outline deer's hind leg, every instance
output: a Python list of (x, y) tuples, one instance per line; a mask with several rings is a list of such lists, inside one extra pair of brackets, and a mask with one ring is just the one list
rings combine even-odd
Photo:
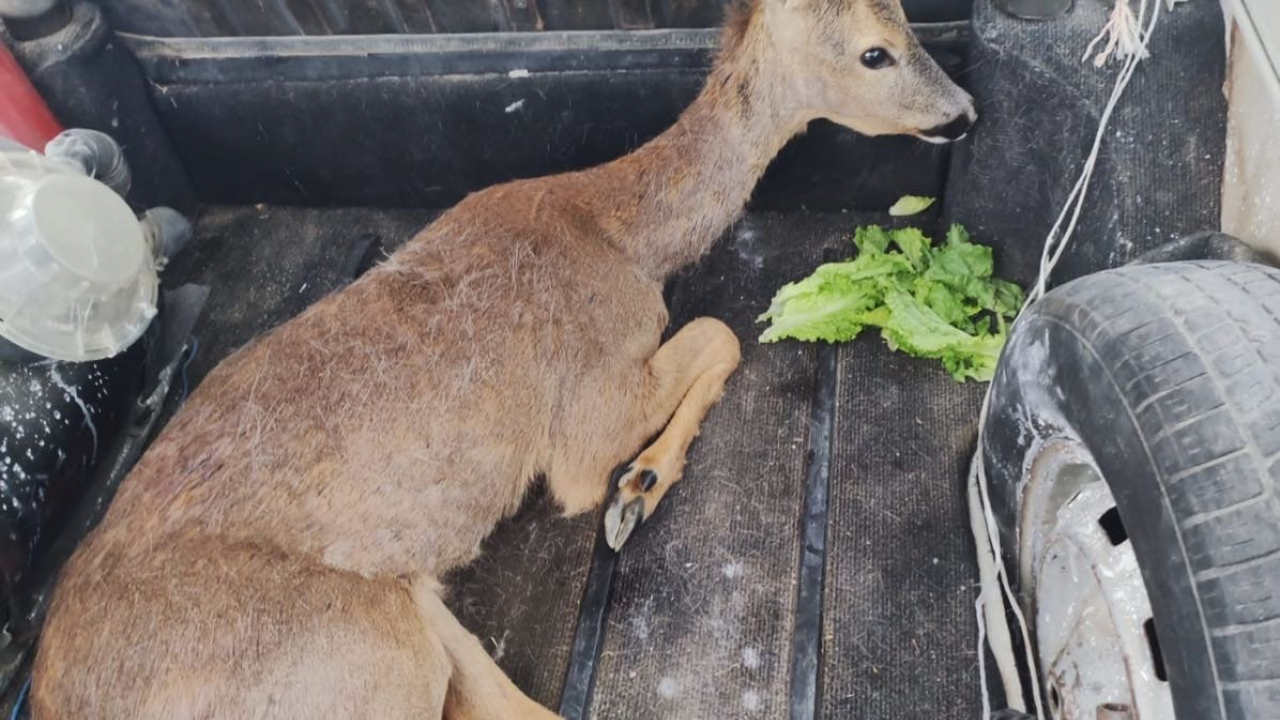
[(412, 592), (419, 614), (443, 647), (451, 667), (442, 716), (443, 720), (559, 720), (559, 716), (543, 707), (520, 691), (483, 648), (477, 638), (463, 627), (441, 600), (433, 582), (418, 580), (413, 583)]

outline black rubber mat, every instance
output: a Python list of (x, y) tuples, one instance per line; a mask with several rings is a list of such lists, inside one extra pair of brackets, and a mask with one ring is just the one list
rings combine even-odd
[(857, 224), (889, 221), (882, 215), (791, 215), (750, 215), (693, 271), (673, 283), (670, 294), (677, 323), (705, 313), (728, 321), (744, 343), (744, 362), (692, 450), (685, 480), (622, 555), (617, 570), (589, 716), (675, 718), (927, 718), (978, 714), (971, 550), (963, 504), (963, 467), (974, 435), (981, 386), (957, 384), (937, 366), (890, 353), (874, 335), (840, 347), (784, 343), (760, 346), (755, 318), (780, 284), (803, 276), (823, 258), (851, 256), (850, 236)]
[(720, 404), (712, 410), (691, 452), (684, 478), (621, 553), (590, 717), (721, 718), (787, 715), (790, 654), (795, 619), (797, 556), (800, 545), (810, 410), (814, 389), (815, 347), (795, 343), (761, 346), (754, 341), (762, 328), (754, 322), (779, 286), (807, 274), (819, 262), (823, 248), (853, 229), (853, 216), (749, 215), (696, 269), (672, 283), (673, 329), (695, 317), (707, 315), (726, 321), (743, 342), (743, 364), (730, 381)]
[[(963, 501), (964, 461), (974, 436), (981, 387), (958, 385), (937, 366), (893, 354), (874, 335), (841, 347), (754, 343), (760, 328), (751, 321), (781, 284), (806, 274), (822, 258), (851, 256), (850, 235), (857, 224), (888, 222), (883, 215), (786, 215), (750, 216), (693, 272), (672, 285), (672, 304), (678, 319), (709, 313), (728, 321), (744, 341), (744, 362), (691, 453), (685, 482), (620, 561), (591, 717), (612, 717), (642, 710), (645, 717), (901, 717), (974, 716), (978, 711), (972, 567)], [(818, 573), (806, 573), (813, 559)]]
[(973, 551), (964, 501), (964, 482), (984, 386), (974, 383), (959, 385), (939, 367), (890, 352), (879, 338), (864, 337), (840, 349), (839, 386), (832, 468), (824, 613), (822, 718), (979, 718)]
[(587, 578), (600, 514), (592, 513), (569, 519), (562, 517), (554, 503), (539, 486), (516, 515), (501, 524), (483, 546), (483, 554), (476, 562), (447, 578), (450, 605), (461, 622), (478, 637), (491, 655), (523, 691), (546, 706), (554, 708), (559, 703), (571, 654), (579, 609)]
[[(963, 80), (977, 102), (981, 118), (972, 140), (956, 147), (946, 194), (947, 214), (1008, 249), (1004, 271), (1026, 282), (1035, 278), (1042, 244), (1081, 172), (1121, 64), (1114, 61), (1100, 69), (1082, 59), (1091, 40), (1103, 26), (1114, 3), (1103, 0), (1077, 0), (1074, 11), (1062, 19), (1041, 23), (1017, 20), (996, 9), (992, 0), (976, 2), (970, 68)], [(1055, 278), (1058, 282), (1126, 263), (1146, 251), (1184, 235), (1218, 228), (1226, 120), (1224, 30), (1219, 2), (1187, 2), (1168, 10), (1159, 2), (1161, 16), (1151, 39), (1150, 56), (1138, 67), (1113, 116), (1073, 246), (1066, 252)]]

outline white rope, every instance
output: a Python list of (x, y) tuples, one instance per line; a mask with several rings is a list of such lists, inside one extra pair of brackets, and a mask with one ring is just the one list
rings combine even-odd
[[(991, 635), (990, 645), (994, 648), (1013, 648), (1009, 625), (1005, 620), (998, 576), (998, 562), (990, 547), (983, 547), (978, 542), (977, 553), (980, 591), (976, 603), (978, 625), (979, 671), (983, 704), (983, 718), (990, 717), (990, 701), (987, 687), (985, 655), (983, 651), (988, 627)], [(997, 657), (997, 669), (1012, 708), (1020, 711), (1024, 710), (1022, 685), (1016, 662), (1010, 653), (1008, 657)], [(968, 504), (970, 516), (970, 528), (975, 538), (981, 538), (988, 532), (979, 483), (970, 481), (968, 488)], [(973, 463), (980, 462), (981, 452), (974, 454)], [(971, 465), (970, 473), (982, 472)]]
[(1104, 27), (1086, 48), (1082, 62), (1086, 60), (1099, 42), (1106, 38), (1108, 41), (1103, 49), (1094, 59), (1094, 66), (1102, 68), (1113, 55), (1116, 59), (1123, 60), (1135, 55), (1141, 59), (1147, 57), (1147, 52), (1141, 36), (1139, 23), (1132, 10), (1131, 0), (1115, 0), (1115, 4)]
[[(985, 643), (985, 635), (986, 621), (984, 615), (987, 605), (981, 592), (975, 602), (975, 611), (978, 629), (978, 645), (981, 653)], [(983, 720), (991, 718), (991, 703), (989, 694), (985, 691), (987, 687), (986, 666), (984, 661), (979, 662), (979, 673), (980, 685), (984, 690), (981, 696)], [(992, 627), (997, 627), (1001, 624), (997, 624)]]
[[(968, 478), (968, 498), (971, 524), (979, 562), (978, 631), (979, 674), (982, 694), (983, 720), (990, 718), (990, 690), (987, 683), (985, 650), (989, 646), (996, 663), (1010, 708), (1025, 712), (1024, 694), (1009, 626), (1004, 617), (1006, 605), (1015, 618), (1025, 654), (1024, 659), (1030, 674), (1035, 717), (1044, 720), (1045, 716), (1040, 691), (1039, 674), (1028, 627), (1018, 599), (1013, 592), (1003, 561), (999, 532), (991, 505), (983, 455), (983, 431), (988, 413), (991, 389), (988, 385), (979, 419), (979, 435)], [(1123, 64), (1101, 116), (1092, 147), (1078, 179), (1045, 241), (1039, 266), (1039, 275), (1023, 306), (1024, 310), (1044, 295), (1050, 278), (1076, 230), (1112, 116), (1138, 65), (1148, 54), (1148, 46), (1160, 13), (1160, 0), (1140, 0), (1135, 18), (1128, 0), (1116, 0), (1116, 6), (1107, 25), (1086, 51), (1086, 59), (1096, 44), (1110, 31), (1111, 39), (1094, 64), (1101, 66), (1113, 53)], [(1136, 32), (1149, 9), (1150, 17), (1144, 31)]]

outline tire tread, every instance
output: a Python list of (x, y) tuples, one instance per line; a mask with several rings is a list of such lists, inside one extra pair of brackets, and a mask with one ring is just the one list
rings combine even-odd
[(1075, 328), (1113, 375), (1114, 382), (1147, 443), (1167, 505), (1173, 517), (1206, 629), (1226, 720), (1250, 720), (1280, 717), (1280, 271), (1262, 266), (1212, 262), (1130, 266), (1084, 278), (1051, 292), (1035, 311)]

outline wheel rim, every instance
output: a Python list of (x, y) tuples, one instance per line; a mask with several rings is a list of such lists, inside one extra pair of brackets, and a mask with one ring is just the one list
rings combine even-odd
[(1055, 440), (1040, 447), (1029, 467), (1023, 498), (1020, 533), (1019, 574), (1026, 597), (1032, 603), (1038, 660), (1051, 717), (1061, 720), (1174, 720), (1172, 697), (1164, 671), (1150, 603), (1135, 554), (1119, 516), (1111, 491), (1089, 453), (1075, 440)]

